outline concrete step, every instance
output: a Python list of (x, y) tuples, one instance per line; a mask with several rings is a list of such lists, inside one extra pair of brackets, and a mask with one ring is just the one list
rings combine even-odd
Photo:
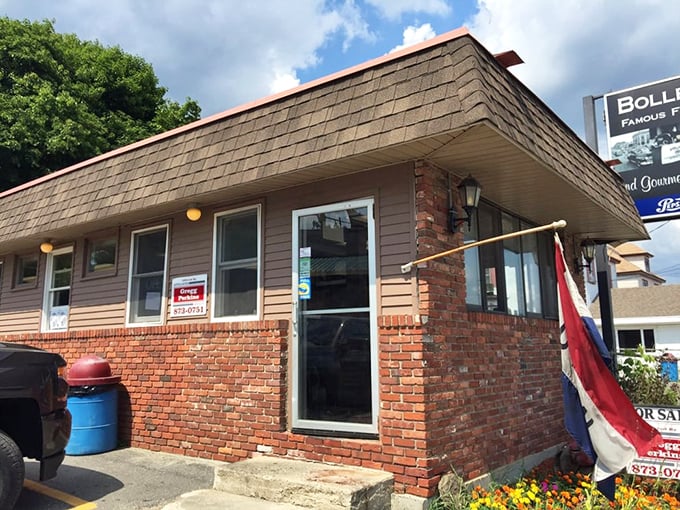
[(172, 503), (165, 506), (162, 510), (310, 510), (307, 508), (284, 503), (279, 503), (267, 501), (257, 498), (238, 495), (216, 490), (199, 490), (183, 494), (182, 496)]
[(227, 493), (319, 510), (381, 510), (390, 509), (393, 486), (393, 475), (383, 471), (340, 465), (334, 465), (276, 457), (260, 456), (216, 468), (214, 488)]

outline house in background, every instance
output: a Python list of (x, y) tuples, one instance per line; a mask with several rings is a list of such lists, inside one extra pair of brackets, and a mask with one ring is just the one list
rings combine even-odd
[[(648, 352), (659, 354), (670, 352), (680, 359), (680, 285), (660, 285), (645, 287), (611, 288), (613, 316), (616, 335), (616, 349), (618, 353), (624, 349), (635, 349), (639, 346), (643, 346)], [(600, 316), (599, 299), (589, 307), (598, 327), (601, 325)]]
[[(582, 239), (614, 241), (647, 239), (645, 228), (620, 178), (504, 66), (507, 54), (495, 57), (462, 29), (313, 82), (104, 154), (0, 194), (0, 339), (28, 343), (62, 353), (70, 363), (92, 353), (107, 359), (120, 379), (120, 442), (138, 447), (231, 462), (263, 454), (386, 470), (391, 474), (399, 508), (421, 508), (435, 494), (440, 476), (453, 468), (468, 481), (515, 466), (527, 468), (562, 446), (563, 432), (559, 331), (552, 235), (544, 232), (468, 249), (402, 274), (401, 265), (472, 241), (565, 219), (568, 227), (560, 232), (570, 264)], [(482, 185), (480, 206), (470, 210), (470, 228), (462, 233), (452, 215), (463, 216), (456, 188), (470, 175)]]
[[(610, 276), (612, 289), (621, 288), (634, 288), (663, 285), (667, 281), (651, 271), (650, 259), (654, 256), (631, 241), (614, 246), (608, 245), (607, 250)], [(585, 270), (587, 303), (591, 303), (596, 300), (599, 292), (597, 278), (593, 261)]]
[[(636, 349), (642, 345), (647, 352), (659, 354), (669, 352), (680, 358), (680, 285), (665, 285), (665, 280), (651, 271), (650, 260), (654, 255), (631, 242), (626, 242), (615, 247), (608, 246), (611, 268), (615, 271), (616, 277), (612, 282), (611, 296), (616, 348), (617, 353), (627, 349)], [(590, 308), (597, 325), (601, 327), (599, 299), (595, 299)]]
[(609, 254), (610, 258), (616, 261), (615, 267), (616, 277), (616, 287), (620, 288), (643, 287), (663, 285), (665, 280), (651, 271), (650, 264), (650, 260), (654, 255), (631, 242), (627, 242), (614, 247), (609, 247)]

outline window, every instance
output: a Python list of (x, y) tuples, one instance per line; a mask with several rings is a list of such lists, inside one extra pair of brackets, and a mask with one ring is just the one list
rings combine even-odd
[[(466, 301), (469, 308), (520, 316), (540, 316), (553, 318), (557, 317), (557, 299), (552, 240), (550, 234), (534, 233), (465, 250), (465, 263), (467, 294)], [(534, 226), (485, 202), (481, 202), (477, 211), (472, 220), (470, 231), (465, 233), (464, 241), (468, 243), (496, 236), (530, 228)]]
[(36, 285), (38, 272), (38, 255), (25, 255), (16, 257), (15, 274), (15, 286), (30, 285)]
[(65, 331), (68, 327), (68, 321), (70, 298), (70, 290), (72, 271), (73, 248), (69, 247), (55, 250), (47, 255), (45, 291), (42, 321), (42, 331)]
[(620, 350), (630, 349), (634, 350), (643, 344), (646, 351), (655, 351), (655, 344), (654, 329), (642, 329), (644, 330), (635, 329), (633, 330), (617, 330), (618, 348)]
[(258, 317), (259, 304), (260, 220), (260, 206), (215, 215), (215, 243), (213, 289), (213, 318), (220, 320), (233, 320), (254, 319)]
[(115, 271), (117, 254), (117, 236), (87, 240), (85, 275), (90, 276), (103, 274)]
[(130, 266), (130, 277), (128, 299), (128, 324), (159, 324), (163, 322), (162, 310), (165, 298), (165, 292), (168, 226), (163, 226), (132, 232)]

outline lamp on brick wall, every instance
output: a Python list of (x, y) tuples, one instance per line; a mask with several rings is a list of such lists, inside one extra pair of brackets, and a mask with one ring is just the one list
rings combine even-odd
[(457, 188), (460, 196), (462, 207), (466, 214), (466, 217), (458, 218), (456, 208), (451, 204), (449, 211), (449, 227), (452, 232), (456, 232), (461, 223), (466, 222), (470, 230), (472, 215), (478, 206), (481, 193), (481, 186), (479, 182), (470, 175), (461, 181)]
[[(580, 257), (577, 257), (575, 262), (575, 266), (581, 268), (590, 268), (592, 262), (595, 256), (596, 245), (594, 241), (590, 239), (586, 239), (581, 242), (580, 246)], [(580, 264), (580, 258), (581, 257), (585, 260), (586, 264)]]

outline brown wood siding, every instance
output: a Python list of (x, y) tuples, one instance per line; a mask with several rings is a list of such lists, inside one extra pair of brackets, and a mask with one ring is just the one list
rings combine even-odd
[[(9, 333), (24, 332), (39, 332), (44, 284), (44, 275), (46, 264), (46, 256), (40, 253), (38, 261), (38, 274), (36, 286), (24, 286), (16, 288), (14, 284), (16, 257), (12, 256), (5, 257), (3, 264), (2, 286), (0, 290), (0, 331)], [(38, 253), (38, 246), (36, 245), (35, 253)]]
[(411, 274), (403, 275), (400, 266), (414, 259), (415, 253), (415, 204), (413, 171), (409, 170), (400, 180), (396, 175), (390, 175), (385, 186), (383, 187), (379, 204), (378, 259), (380, 265), (378, 272), (380, 315), (413, 315), (417, 309), (416, 303), (417, 289), (416, 280), (411, 278)]
[(91, 236), (87, 235), (76, 242), (76, 248), (74, 252), (74, 261), (70, 311), (69, 316), (69, 330), (98, 329), (124, 326), (125, 320), (127, 289), (129, 265), (130, 228), (118, 231), (117, 263), (115, 272), (102, 276), (85, 276), (85, 267), (86, 263), (84, 251)]
[[(185, 322), (204, 323), (209, 321), (210, 307), (209, 295), (212, 282), (212, 243), (214, 219), (213, 211), (203, 207), (200, 221), (192, 222), (187, 219), (184, 210), (173, 217), (169, 232), (168, 267), (168, 272), (166, 276), (166, 322), (175, 324)], [(208, 274), (207, 289), (208, 295), (206, 315), (198, 316), (182, 318), (170, 318), (172, 283), (173, 278), (192, 276), (201, 274)]]
[[(173, 278), (208, 273), (208, 291), (212, 284), (212, 260), (214, 215), (240, 207), (261, 204), (264, 224), (262, 245), (264, 289), (262, 299), (262, 314), (264, 319), (289, 319), (291, 311), (291, 290), (292, 210), (368, 197), (374, 197), (376, 208), (377, 281), (380, 315), (409, 315), (414, 313), (414, 283), (400, 272), (400, 266), (413, 258), (414, 248), (413, 235), (414, 229), (413, 164), (407, 163), (323, 181), (272, 193), (260, 202), (230, 203), (201, 207), (203, 214), (199, 222), (190, 222), (181, 210), (172, 216), (137, 225), (122, 227), (118, 233), (117, 269), (110, 275), (93, 277), (84, 275), (85, 253), (88, 238), (100, 235), (98, 231), (75, 240), (69, 330), (99, 329), (124, 326), (128, 285), (131, 231), (169, 224), (167, 291), (169, 295)], [(28, 289), (12, 290), (13, 257), (6, 257), (2, 291), (0, 297), (0, 334), (39, 331), (46, 256), (40, 257), (38, 286)], [(165, 322), (178, 323), (186, 322), (201, 323), (209, 321), (209, 315), (179, 319), (169, 319), (169, 299)]]
[(40, 310), (33, 309), (27, 311), (8, 313), (3, 313), (0, 317), (2, 332), (3, 334), (22, 333), (36, 333), (40, 331), (40, 319), (41, 315)]

